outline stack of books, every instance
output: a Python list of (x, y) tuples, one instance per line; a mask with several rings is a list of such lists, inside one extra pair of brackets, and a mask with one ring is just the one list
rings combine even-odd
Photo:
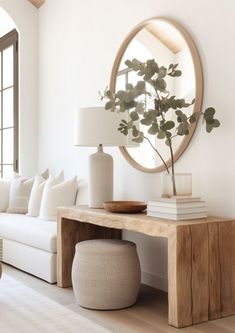
[(207, 211), (205, 202), (200, 199), (202, 198), (196, 197), (181, 197), (177, 198), (160, 198), (156, 200), (150, 201), (148, 202), (147, 211), (148, 216), (170, 219), (175, 220), (181, 220), (192, 219), (203, 218), (207, 217)]

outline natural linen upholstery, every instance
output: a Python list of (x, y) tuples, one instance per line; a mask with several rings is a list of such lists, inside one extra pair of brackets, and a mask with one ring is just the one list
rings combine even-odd
[(5, 212), (7, 210), (9, 202), (9, 197), (10, 187), (11, 183), (10, 180), (8, 180), (0, 179), (0, 212)]
[[(9, 198), (9, 205), (7, 211), (9, 213), (16, 213), (23, 214), (27, 213), (28, 209), (28, 204), (35, 177), (28, 179), (16, 173), (15, 173), (12, 179), (11, 180), (11, 184)], [(47, 168), (41, 175), (44, 179), (47, 179), (49, 175), (49, 172)]]
[(15, 175), (12, 180), (11, 183), (10, 193), (9, 200), (9, 206), (7, 210), (8, 213), (18, 213), (23, 214), (27, 213), (28, 209), (28, 203), (30, 195), (34, 180), (34, 179), (35, 178), (27, 179), (18, 175)]
[(0, 213), (0, 235), (3, 240), (3, 257), (2, 261), (29, 273), (39, 277), (51, 283), (55, 283), (57, 281), (56, 270), (57, 248), (57, 226), (56, 222), (50, 222), (41, 220), (35, 217), (28, 217), (23, 214), (18, 214)]
[(98, 240), (90, 240), (81, 242), (76, 245), (76, 251), (72, 268), (72, 279), (75, 295), (79, 304), (84, 307), (94, 309), (104, 310), (119, 309), (131, 306), (135, 303), (139, 292), (140, 284), (140, 265), (136, 249), (136, 245), (132, 242), (128, 241), (111, 239), (100, 239)]

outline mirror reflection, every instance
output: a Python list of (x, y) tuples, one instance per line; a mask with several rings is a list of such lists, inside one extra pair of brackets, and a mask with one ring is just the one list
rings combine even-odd
[[(189, 107), (186, 112), (190, 114), (194, 111), (196, 106), (201, 103), (201, 96), (197, 96), (197, 86), (195, 68), (195, 59), (196, 53), (192, 54), (192, 49), (182, 33), (176, 26), (167, 20), (155, 18), (145, 22), (142, 26), (136, 28), (127, 38), (119, 52), (115, 62), (111, 80), (111, 90), (113, 85), (115, 85), (115, 91), (124, 90), (128, 83), (135, 85), (140, 79), (136, 72), (129, 68), (125, 64), (126, 60), (136, 58), (142, 62), (146, 61), (154, 58), (158, 65), (167, 67), (171, 64), (178, 64), (177, 69), (182, 70), (182, 75), (176, 79), (169, 76), (166, 78), (167, 84), (167, 89), (171, 95), (184, 99), (190, 103), (195, 97), (198, 98), (197, 103)], [(137, 168), (143, 171), (160, 171), (164, 169), (161, 160), (151, 147), (148, 141), (144, 140), (137, 148), (122, 148), (125, 157)], [(140, 124), (140, 129), (151, 142), (161, 153), (164, 160), (170, 164), (170, 157), (169, 150), (163, 140), (159, 140), (155, 136), (148, 134), (146, 126)], [(186, 137), (176, 137), (173, 143), (173, 149), (176, 154), (175, 160), (179, 157), (187, 145), (184, 141)], [(175, 111), (167, 113), (169, 118), (176, 121)], [(186, 140), (189, 141), (192, 134), (191, 132)]]

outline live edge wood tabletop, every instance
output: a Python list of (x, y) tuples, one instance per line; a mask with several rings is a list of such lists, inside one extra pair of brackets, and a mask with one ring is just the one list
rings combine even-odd
[(121, 238), (121, 230), (130, 230), (157, 237), (163, 237), (168, 239), (168, 320), (169, 324), (179, 328), (235, 314), (235, 220), (216, 217), (209, 217), (201, 219), (178, 221), (150, 217), (145, 214), (122, 214), (110, 213), (102, 209), (92, 209), (87, 206), (79, 206), (75, 207), (58, 208), (58, 245), (57, 252), (58, 262), (57, 273), (58, 287), (71, 287), (71, 270), (75, 249), (75, 244), (84, 240), (100, 238)]

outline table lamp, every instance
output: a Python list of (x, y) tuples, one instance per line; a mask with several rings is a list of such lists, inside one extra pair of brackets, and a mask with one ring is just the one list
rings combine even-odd
[(130, 136), (126, 136), (120, 133), (118, 130), (119, 125), (122, 119), (127, 119), (128, 115), (127, 113), (121, 113), (111, 112), (101, 107), (89, 107), (85, 108), (81, 108), (75, 112), (75, 121), (74, 146), (97, 147), (97, 152), (89, 156), (89, 207), (94, 208), (103, 208), (103, 202), (113, 200), (113, 157), (103, 151), (103, 146), (139, 146), (131, 140)]

